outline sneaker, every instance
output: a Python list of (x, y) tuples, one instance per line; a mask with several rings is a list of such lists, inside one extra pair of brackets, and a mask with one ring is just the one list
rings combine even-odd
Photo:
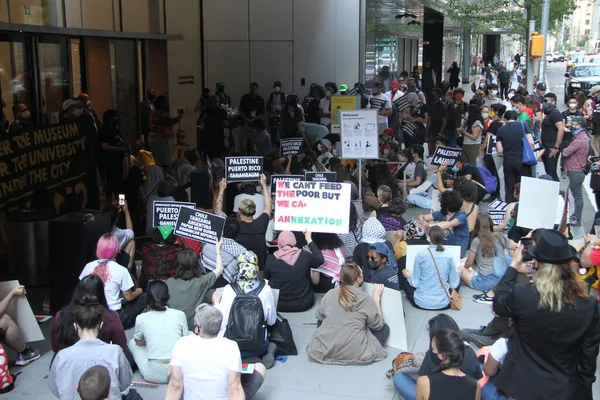
[(21, 366), (25, 366), (31, 362), (36, 360), (40, 358), (40, 353), (38, 350), (34, 349), (28, 347), (25, 352), (21, 353), (18, 354), (18, 357), (16, 363), (15, 361), (15, 365)]
[(576, 218), (571, 218), (569, 221), (569, 225), (574, 227), (578, 227), (582, 225), (581, 220), (577, 220)]
[(473, 295), (473, 301), (484, 304), (492, 304), (493, 302), (493, 297), (489, 297), (485, 292), (477, 295)]

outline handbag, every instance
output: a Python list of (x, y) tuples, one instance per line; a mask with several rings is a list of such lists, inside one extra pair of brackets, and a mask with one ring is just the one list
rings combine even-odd
[(523, 148), (522, 163), (526, 165), (533, 166), (537, 165), (537, 160), (529, 143), (526, 136), (525, 127), (525, 123), (521, 121), (522, 133), (522, 140)]
[(460, 310), (462, 307), (462, 299), (458, 292), (453, 288), (449, 294), (445, 287), (435, 259), (430, 249), (428, 250), (433, 260), (440, 283), (441, 287), (448, 298), (450, 302), (451, 310)]
[(386, 377), (391, 379), (396, 373), (405, 371), (408, 369), (418, 369), (422, 364), (426, 353), (418, 353), (400, 352), (397, 356), (392, 362), (392, 368), (386, 372)]
[(292, 356), (299, 355), (294, 340), (292, 330), (288, 321), (281, 314), (277, 313), (276, 323), (269, 329), (270, 334), (269, 341), (275, 343), (277, 347), (276, 351), (276, 355), (287, 355)]

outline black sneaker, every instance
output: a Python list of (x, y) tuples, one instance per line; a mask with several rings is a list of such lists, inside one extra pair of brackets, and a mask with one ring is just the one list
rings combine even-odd
[(473, 295), (473, 301), (484, 304), (492, 304), (493, 302), (493, 297), (489, 297), (485, 292), (477, 295)]

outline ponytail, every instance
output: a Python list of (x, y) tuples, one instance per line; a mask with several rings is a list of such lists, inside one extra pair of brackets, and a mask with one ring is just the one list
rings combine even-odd
[(353, 263), (349, 263), (343, 265), (340, 272), (340, 279), (342, 283), (339, 288), (338, 301), (342, 308), (348, 311), (352, 311), (354, 305), (357, 299), (356, 294), (348, 286), (353, 286), (356, 281), (361, 274), (360, 267)]
[(444, 233), (443, 229), (438, 226), (434, 226), (429, 229), (429, 235), (431, 242), (431, 244), (436, 245), (437, 245), (436, 250), (438, 252), (442, 252), (445, 250), (442, 244), (444, 240)]
[(443, 252), (445, 250), (443, 246), (440, 244), (438, 244), (435, 250), (437, 251), (435, 252)]

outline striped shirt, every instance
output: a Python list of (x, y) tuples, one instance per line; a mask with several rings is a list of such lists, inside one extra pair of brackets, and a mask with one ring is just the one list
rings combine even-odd
[(585, 131), (575, 134), (573, 141), (569, 145), (568, 147), (563, 150), (564, 164), (564, 170), (567, 172), (582, 172), (586, 166), (589, 153), (590, 140)]

